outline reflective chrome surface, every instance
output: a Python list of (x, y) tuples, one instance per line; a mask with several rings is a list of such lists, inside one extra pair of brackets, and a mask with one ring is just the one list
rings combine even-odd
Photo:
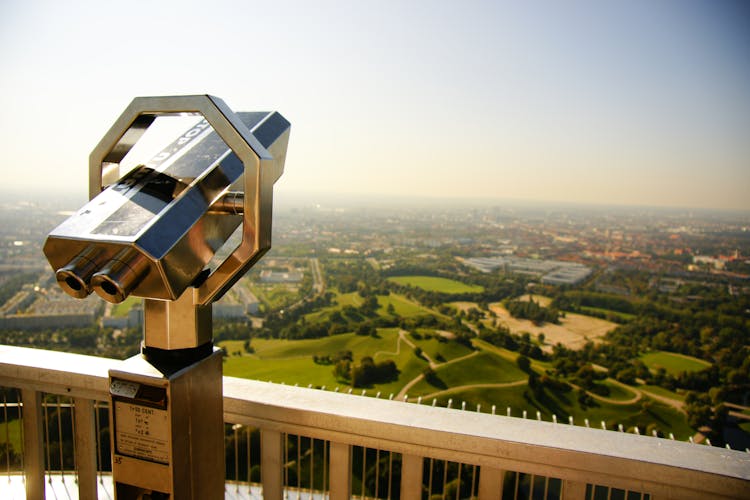
[(90, 286), (101, 298), (113, 303), (119, 303), (129, 296), (132, 290), (137, 287), (149, 271), (148, 260), (140, 253), (132, 248), (124, 248), (99, 271), (92, 276)]
[(63, 289), (67, 293), (76, 298), (84, 298), (91, 293), (90, 280), (94, 273), (99, 269), (102, 253), (101, 249), (94, 246), (90, 245), (77, 255), (67, 264), (56, 271), (56, 278), (58, 283)]
[[(73, 297), (85, 297), (93, 290), (110, 302), (120, 302), (130, 294), (161, 300), (177, 300), (200, 275), (202, 280), (194, 296), (195, 304), (206, 305), (223, 295), (270, 246), (272, 186), (282, 173), (289, 133), (289, 123), (278, 113), (259, 112), (234, 114), (220, 99), (209, 96), (136, 98), (93, 151), (90, 158), (90, 202), (50, 233), (43, 250), (57, 274), (58, 283)], [(157, 116), (195, 112), (205, 118), (150, 161), (119, 179), (119, 163)], [(241, 223), (242, 242), (229, 257), (204, 279), (206, 264)]]

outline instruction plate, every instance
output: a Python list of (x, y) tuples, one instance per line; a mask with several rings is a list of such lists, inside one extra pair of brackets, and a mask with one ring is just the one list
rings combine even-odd
[(116, 400), (114, 404), (115, 410), (115, 444), (117, 453), (135, 458), (142, 459), (164, 464), (169, 464), (169, 428), (167, 411), (160, 409)]

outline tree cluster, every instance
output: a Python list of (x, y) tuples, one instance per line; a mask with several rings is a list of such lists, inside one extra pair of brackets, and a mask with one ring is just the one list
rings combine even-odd
[(538, 325), (548, 323), (559, 324), (560, 311), (554, 308), (549, 308), (539, 305), (533, 298), (527, 301), (523, 300), (511, 300), (507, 302), (506, 307), (511, 315), (516, 318), (527, 319), (532, 321)]
[(334, 368), (334, 374), (336, 378), (350, 383), (352, 387), (359, 388), (369, 387), (375, 384), (387, 383), (396, 380), (398, 377), (399, 371), (396, 364), (393, 360), (387, 360), (375, 363), (372, 357), (366, 356), (361, 359), (359, 363), (353, 363), (351, 359), (343, 359), (337, 362)]

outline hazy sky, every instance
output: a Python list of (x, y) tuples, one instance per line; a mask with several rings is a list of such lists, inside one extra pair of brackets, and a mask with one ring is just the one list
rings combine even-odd
[(285, 174), (276, 186), (280, 195), (303, 192), (444, 197), (483, 197), (622, 204), (666, 205), (750, 209), (750, 3), (719, 0), (527, 1), (375, 1), (153, 2), (0, 1), (0, 187), (18, 190), (32, 187), (86, 192), (89, 153), (134, 96), (209, 93), (221, 97), (235, 110), (278, 110), (293, 124)]

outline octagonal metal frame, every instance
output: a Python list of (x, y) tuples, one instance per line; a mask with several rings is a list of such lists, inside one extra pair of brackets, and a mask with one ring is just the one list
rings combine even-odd
[(93, 200), (105, 187), (119, 180), (119, 164), (157, 117), (186, 113), (201, 114), (244, 165), (244, 205), (241, 243), (208, 277), (194, 292), (193, 302), (197, 305), (206, 305), (221, 297), (270, 247), (271, 233), (272, 187), (281, 172), (275, 172), (273, 157), (231, 109), (219, 98), (208, 95), (192, 95), (188, 96), (136, 97), (115, 122), (91, 153), (89, 159), (89, 197)]

